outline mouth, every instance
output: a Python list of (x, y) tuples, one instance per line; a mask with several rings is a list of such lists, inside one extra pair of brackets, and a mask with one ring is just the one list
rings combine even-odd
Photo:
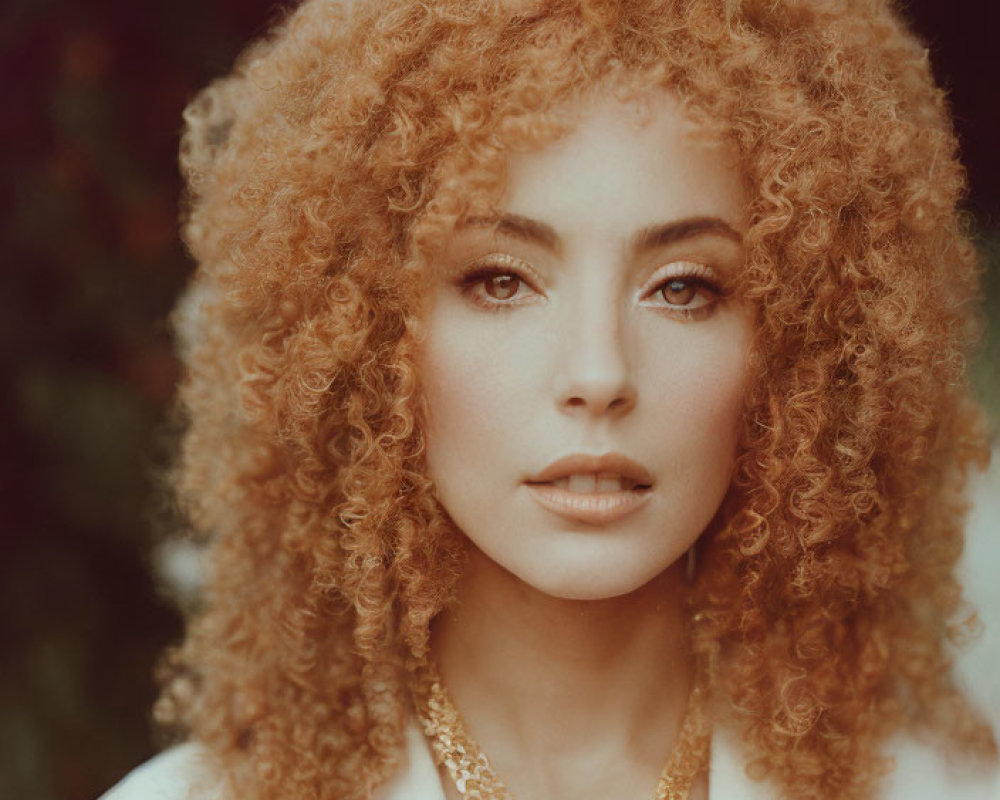
[(575, 455), (556, 461), (540, 473), (525, 482), (532, 496), (543, 508), (573, 521), (594, 525), (599, 525), (620, 520), (642, 508), (649, 499), (653, 478), (650, 472), (640, 464), (620, 454), (609, 454), (602, 456)]
[(548, 485), (574, 493), (583, 494), (608, 493), (646, 489), (650, 486), (641, 484), (629, 477), (613, 473), (576, 473), (552, 481), (542, 482), (528, 482), (533, 485)]
[[(605, 491), (598, 483), (603, 480), (608, 492), (639, 487), (649, 488), (653, 482), (652, 473), (640, 463), (620, 453), (608, 453), (603, 455), (574, 454), (554, 461), (538, 474), (529, 478), (527, 482), (532, 484), (553, 483), (566, 480), (565, 489), (584, 492)], [(571, 480), (580, 488), (574, 489), (569, 485)], [(621, 482), (612, 488), (612, 480)]]

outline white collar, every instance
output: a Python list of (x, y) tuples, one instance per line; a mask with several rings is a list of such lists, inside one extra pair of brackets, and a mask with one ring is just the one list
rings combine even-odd
[[(442, 784), (428, 743), (416, 721), (411, 719), (406, 736), (406, 762), (395, 776), (376, 793), (376, 800), (445, 800)], [(772, 795), (767, 784), (749, 780), (744, 772), (743, 760), (730, 736), (723, 730), (715, 733), (712, 740), (709, 776), (709, 800), (769, 800)]]
[[(896, 768), (886, 781), (879, 796), (885, 800), (940, 800), (943, 796), (953, 800), (1000, 800), (1000, 770), (978, 772), (948, 766), (944, 755), (910, 739), (898, 737), (890, 743), (888, 748), (896, 763)], [(744, 757), (732, 732), (721, 725), (713, 733), (709, 771), (709, 800), (773, 800), (779, 793), (771, 782), (751, 780), (746, 774)], [(428, 744), (416, 721), (411, 721), (407, 729), (406, 762), (394, 778), (376, 792), (375, 800), (445, 800), (442, 784)]]
[(406, 732), (406, 750), (404, 762), (394, 777), (375, 792), (375, 800), (445, 800), (442, 784), (428, 743), (416, 720), (411, 719)]
[[(950, 767), (943, 754), (905, 737), (896, 737), (887, 750), (895, 759), (897, 767), (887, 780), (878, 796), (885, 800), (1000, 800), (1000, 770), (976, 772), (965, 766)], [(108, 800), (220, 800), (233, 797), (224, 780), (212, 772), (205, 748), (201, 744), (189, 743), (161, 754), (137, 769), (101, 799)], [(771, 800), (779, 794), (770, 783), (751, 781), (744, 772), (744, 759), (736, 740), (728, 730), (720, 726), (713, 735), (709, 775), (709, 800)], [(442, 785), (428, 745), (415, 721), (407, 729), (405, 762), (394, 777), (375, 792), (375, 800), (445, 800)]]

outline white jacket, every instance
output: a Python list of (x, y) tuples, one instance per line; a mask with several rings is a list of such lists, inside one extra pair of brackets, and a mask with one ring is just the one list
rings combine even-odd
[[(892, 749), (898, 767), (886, 780), (882, 797), (886, 800), (1000, 800), (1000, 771), (978, 774), (949, 769), (943, 758), (914, 743), (900, 741)], [(163, 753), (136, 769), (100, 800), (237, 800), (228, 796), (222, 781), (210, 775), (203, 761), (204, 751), (198, 744), (186, 744)], [(403, 769), (376, 794), (377, 800), (445, 800), (441, 781), (426, 741), (418, 726), (413, 723), (408, 731), (406, 764)], [(778, 794), (773, 784), (751, 781), (745, 774), (742, 759), (734, 743), (726, 734), (713, 736), (709, 776), (709, 800), (773, 800)]]

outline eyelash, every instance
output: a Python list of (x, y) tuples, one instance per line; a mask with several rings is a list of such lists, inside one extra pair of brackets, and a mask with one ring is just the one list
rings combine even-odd
[(699, 262), (678, 261), (667, 264), (657, 271), (640, 294), (640, 299), (645, 300), (663, 291), (671, 282), (678, 281), (683, 282), (697, 293), (706, 291), (712, 296), (696, 307), (674, 306), (667, 303), (649, 303), (650, 306), (661, 308), (673, 315), (686, 319), (700, 319), (709, 316), (716, 310), (719, 300), (726, 297), (728, 293), (718, 280), (715, 271), (707, 265)]
[(463, 294), (479, 307), (491, 311), (501, 311), (528, 302), (527, 298), (520, 300), (515, 299), (503, 300), (488, 297), (483, 289), (476, 291), (490, 279), (506, 276), (513, 277), (537, 294), (538, 282), (527, 263), (506, 253), (499, 253), (483, 257), (471, 263), (458, 281)]
[[(678, 261), (671, 262), (660, 269), (640, 292), (640, 301), (653, 296), (662, 291), (672, 281), (682, 281), (696, 292), (706, 291), (713, 296), (697, 307), (672, 306), (668, 303), (645, 303), (651, 307), (659, 308), (672, 315), (684, 319), (700, 319), (711, 315), (716, 309), (719, 299), (726, 297), (728, 293), (716, 278), (716, 273), (711, 267), (699, 262)], [(535, 294), (541, 294), (536, 287), (539, 282), (530, 266), (525, 262), (509, 254), (499, 253), (486, 256), (471, 263), (459, 279), (458, 283), (463, 294), (479, 307), (492, 312), (502, 311), (530, 302), (530, 298), (502, 300), (485, 295), (484, 282), (499, 277), (510, 276), (526, 286)]]

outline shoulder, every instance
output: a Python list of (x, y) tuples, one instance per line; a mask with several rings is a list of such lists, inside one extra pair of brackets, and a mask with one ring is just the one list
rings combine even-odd
[[(895, 761), (895, 768), (883, 780), (876, 797), (882, 800), (1000, 800), (1000, 769), (974, 770), (970, 767), (950, 763), (946, 755), (911, 738), (900, 736), (888, 743), (887, 752)], [(709, 800), (774, 800), (780, 795), (777, 786), (767, 780), (753, 780), (745, 772), (745, 758), (735, 733), (722, 727), (713, 735), (709, 782)]]
[(996, 579), (1000, 571), (1000, 448), (993, 452), (991, 467), (988, 472), (974, 475), (970, 487), (969, 498), (971, 506), (966, 528), (965, 547), (958, 571), (965, 598), (976, 612), (981, 626), (980, 636), (959, 651), (955, 666), (956, 678), (971, 700), (986, 716), (996, 732), (1000, 736), (1000, 683), (996, 676), (996, 667), (1000, 660), (1000, 582)]
[(102, 796), (99, 800), (223, 800), (222, 781), (207, 764), (204, 747), (195, 743), (187, 743), (163, 752), (132, 771), (115, 786)]
[(416, 720), (411, 718), (407, 729), (405, 751), (401, 769), (391, 780), (376, 791), (375, 800), (445, 800), (444, 792), (435, 762), (427, 742)]
[[(205, 747), (195, 743), (187, 743), (164, 752), (138, 767), (98, 800), (227, 800), (224, 782), (208, 762)], [(406, 748), (401, 769), (391, 780), (376, 792), (376, 800), (444, 800), (444, 794), (433, 758), (417, 723), (412, 720), (407, 731)]]
[(912, 739), (901, 737), (890, 744), (889, 752), (895, 760), (895, 769), (884, 780), (883, 797), (887, 800), (936, 800), (946, 797), (950, 800), (1000, 800), (1000, 769), (986, 767), (977, 769), (973, 766), (964, 763), (952, 763), (948, 756)]

